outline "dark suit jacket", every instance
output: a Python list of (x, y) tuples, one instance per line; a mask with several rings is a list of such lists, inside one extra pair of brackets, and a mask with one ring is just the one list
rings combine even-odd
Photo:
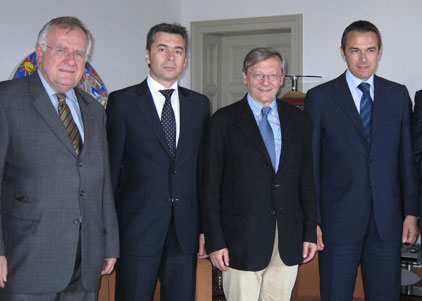
[(117, 222), (111, 188), (105, 128), (105, 113), (103, 107), (85, 92), (75, 89), (83, 121), (85, 140), (80, 156), (76, 155), (66, 131), (45, 90), (37, 73), (28, 77), (0, 83), (0, 161), (1, 207), (0, 255), (6, 255), (8, 262), (8, 279), (5, 290), (16, 293), (44, 293), (61, 291), (68, 285), (74, 269), (79, 233), (81, 239), (82, 261), (82, 279), (84, 287), (88, 290), (95, 291), (99, 286), (102, 266), (106, 257), (119, 257), (119, 248)]
[(177, 236), (183, 250), (187, 255), (196, 252), (198, 245), (198, 163), (198, 158), (206, 120), (209, 113), (209, 103), (207, 97), (179, 86), (180, 116), (180, 132), (175, 161), (171, 159), (166, 139), (146, 80), (140, 84), (111, 93), (109, 97), (107, 109), (108, 122), (107, 126), (109, 143), (112, 181), (116, 201), (121, 239), (121, 251), (123, 255), (147, 256), (155, 253), (163, 247), (165, 240), (173, 205), (175, 223)]
[[(413, 136), (414, 142), (413, 147), (414, 155), (417, 171), (419, 178), (419, 191), (422, 192), (422, 89), (416, 92), (414, 100), (415, 104), (414, 108), (413, 123)], [(422, 206), (420, 202), (420, 216), (422, 216)]]
[(373, 110), (373, 128), (371, 146), (366, 142), (362, 122), (353, 100), (344, 74), (337, 78), (308, 91), (305, 103), (305, 110), (310, 114), (313, 125), (313, 143), (315, 180), (318, 198), (319, 218), (324, 237), (324, 242), (360, 241), (367, 228), (372, 203), (377, 229), (383, 241), (400, 241), (402, 230), (402, 202), (405, 215), (418, 215), (418, 192), (415, 177), (415, 170), (412, 154), (410, 122), (410, 100), (405, 86), (374, 76), (375, 96)]
[(310, 123), (305, 113), (294, 107), (282, 102), (277, 102), (282, 134), (282, 152), (278, 172), (275, 173), (255, 119), (245, 96), (242, 100), (217, 111), (211, 119), (207, 142), (205, 147), (203, 212), (206, 247), (208, 253), (225, 248), (229, 249), (230, 266), (237, 269), (252, 271), (264, 269), (270, 261), (274, 244), (276, 221), (278, 226), (280, 257), (286, 265), (294, 265), (302, 262), (303, 241), (316, 242), (316, 208), (313, 179)]

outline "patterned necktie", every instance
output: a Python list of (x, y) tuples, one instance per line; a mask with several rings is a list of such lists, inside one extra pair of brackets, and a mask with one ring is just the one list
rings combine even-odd
[(276, 170), (275, 148), (274, 135), (272, 129), (270, 125), (267, 117), (271, 110), (271, 107), (267, 106), (268, 107), (263, 107), (261, 111), (262, 115), (261, 119), (259, 122), (259, 128), (261, 135), (263, 139), (269, 155), (273, 166), (274, 170)]
[(164, 90), (158, 90), (165, 98), (165, 102), (162, 111), (161, 118), (161, 122), (167, 141), (170, 153), (174, 159), (176, 151), (176, 126), (175, 115), (171, 105), (171, 96), (175, 89), (168, 89)]
[(78, 129), (72, 117), (71, 112), (66, 102), (66, 93), (55, 93), (56, 96), (59, 102), (58, 105), (58, 113), (61, 120), (67, 132), (70, 139), (72, 145), (77, 155), (79, 155), (82, 147), (82, 142), (80, 134)]
[(360, 107), (360, 115), (362, 120), (363, 126), (368, 143), (369, 145), (371, 141), (372, 125), (372, 114), (373, 102), (370, 95), (370, 84), (363, 82), (357, 87), (362, 91), (363, 94), (361, 98)]

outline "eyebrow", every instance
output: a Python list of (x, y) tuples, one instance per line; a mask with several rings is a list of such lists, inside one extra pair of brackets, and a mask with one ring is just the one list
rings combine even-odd
[(158, 44), (157, 47), (163, 47), (176, 49), (180, 49), (184, 50), (186, 49), (182, 46), (177, 45), (173, 47), (168, 46), (170, 45), (162, 44)]

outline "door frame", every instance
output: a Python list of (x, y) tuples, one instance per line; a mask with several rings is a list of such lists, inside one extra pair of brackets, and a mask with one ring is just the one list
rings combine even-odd
[[(291, 62), (288, 62), (290, 70), (297, 70), (298, 74), (303, 74), (303, 14), (294, 14), (292, 15), (283, 15), (263, 17), (228, 19), (192, 22), (190, 27), (192, 48), (191, 55), (191, 74), (190, 78), (191, 84), (191, 88), (199, 93), (203, 93), (203, 70), (204, 52), (203, 41), (204, 35), (210, 34), (221, 35), (257, 33), (262, 31), (275, 32), (289, 30), (291, 33)], [(299, 82), (299, 91), (302, 88)]]

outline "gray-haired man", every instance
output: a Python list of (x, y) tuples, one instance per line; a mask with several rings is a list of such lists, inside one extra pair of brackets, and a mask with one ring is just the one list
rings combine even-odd
[(38, 69), (36, 73), (24, 78), (0, 83), (0, 180), (1, 184), (0, 273), (0, 300), (96, 300), (101, 274), (110, 273), (119, 254), (118, 228), (110, 182), (105, 125), (105, 113), (101, 105), (85, 92), (75, 88), (81, 78), (91, 43), (91, 34), (78, 19), (71, 17), (61, 17), (52, 20), (44, 26), (40, 33), (36, 46)]

